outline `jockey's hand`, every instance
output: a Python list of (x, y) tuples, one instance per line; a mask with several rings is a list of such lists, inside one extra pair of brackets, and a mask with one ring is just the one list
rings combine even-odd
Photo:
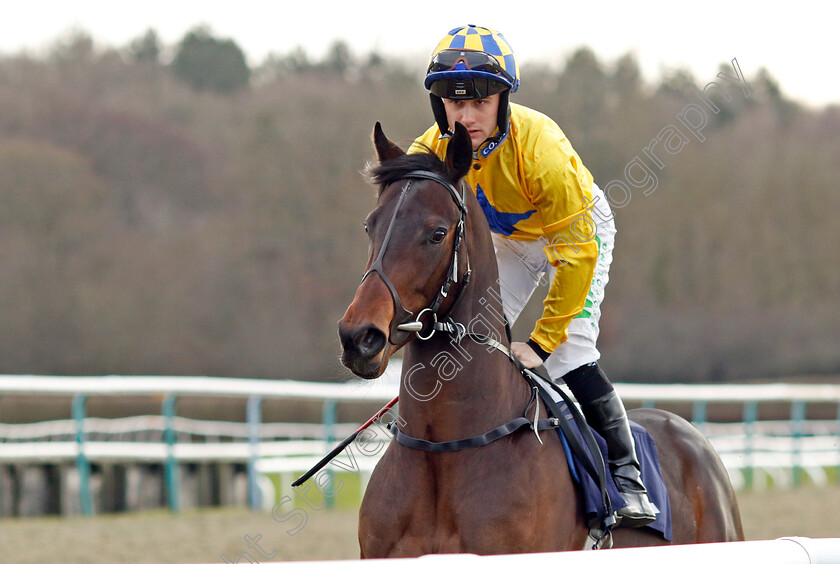
[(533, 350), (528, 344), (521, 342), (511, 342), (511, 351), (525, 367), (530, 369), (535, 368), (543, 364), (542, 360)]

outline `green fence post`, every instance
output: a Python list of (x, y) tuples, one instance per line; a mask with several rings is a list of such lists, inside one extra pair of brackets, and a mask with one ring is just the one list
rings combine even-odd
[[(326, 452), (330, 452), (332, 448), (331, 445), (335, 438), (335, 431), (337, 404), (334, 400), (328, 399), (324, 401), (322, 412), (322, 423), (324, 427), (324, 437), (326, 444)], [(332, 491), (333, 482), (335, 477), (331, 469), (325, 467), (325, 471), (329, 477), (329, 487), (328, 491)], [(325, 496), (326, 505), (330, 508), (334, 506), (334, 495)]]
[(704, 400), (698, 400), (693, 403), (692, 410), (692, 422), (697, 429), (702, 429), (707, 421), (707, 402)]
[(260, 438), (261, 412), (261, 396), (253, 395), (248, 398), (246, 406), (246, 418), (249, 430), (249, 456), (247, 472), (248, 476), (248, 490), (250, 507), (254, 511), (260, 509), (262, 502), (257, 480), (258, 477), (256, 468)]
[(744, 453), (746, 465), (744, 471), (745, 489), (752, 489), (754, 485), (754, 456), (753, 458), (754, 444), (755, 424), (757, 417), (758, 409), (758, 405), (756, 401), (746, 401), (744, 405), (744, 413), (743, 418), (745, 425), (745, 444)]
[[(838, 463), (835, 468), (834, 480), (836, 484), (840, 484), (840, 444), (838, 444)], [(840, 402), (838, 402), (836, 417), (837, 429), (836, 431), (838, 436), (840, 436)]]
[(164, 437), (167, 447), (167, 458), (165, 464), (165, 479), (170, 510), (176, 514), (179, 510), (179, 488), (178, 463), (174, 454), (174, 446), (176, 442), (176, 434), (173, 427), (174, 423), (175, 406), (176, 396), (173, 394), (165, 394), (162, 403), (162, 411), (165, 421)]
[(801, 463), (802, 443), (802, 439), (804, 427), (804, 421), (806, 413), (806, 405), (804, 401), (799, 400), (793, 402), (791, 408), (792, 434), (793, 444), (792, 461), (793, 465), (792, 470), (792, 479), (794, 486), (799, 486), (802, 482), (803, 471)]
[(84, 431), (84, 421), (86, 417), (85, 408), (86, 397), (81, 394), (75, 394), (72, 399), (71, 410), (76, 428), (76, 442), (78, 446), (77, 463), (77, 467), (80, 479), (80, 498), (83, 516), (91, 516), (93, 513), (93, 503), (90, 485), (90, 464), (85, 452), (84, 444), (85, 440)]

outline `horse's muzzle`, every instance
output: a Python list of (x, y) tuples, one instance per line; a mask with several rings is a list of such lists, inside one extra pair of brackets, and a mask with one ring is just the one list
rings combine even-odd
[(341, 363), (358, 376), (369, 379), (378, 377), (381, 373), (382, 353), (388, 343), (386, 334), (373, 324), (368, 324), (356, 326), (340, 322), (338, 331), (343, 351), (341, 357)]

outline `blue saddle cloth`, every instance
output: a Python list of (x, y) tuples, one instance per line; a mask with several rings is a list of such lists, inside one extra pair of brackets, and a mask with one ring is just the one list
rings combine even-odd
[[(640, 464), (642, 479), (647, 489), (649, 498), (659, 510), (656, 520), (647, 526), (662, 535), (664, 539), (670, 541), (672, 538), (671, 515), (668, 494), (661, 474), (658, 456), (654, 440), (643, 427), (631, 421), (630, 425), (635, 441), (636, 451)], [(587, 522), (605, 517), (599, 486), (588, 473), (571, 450), (561, 430), (558, 430), (573, 477), (582, 489), (584, 500), (584, 509)], [(617, 488), (610, 472), (607, 471), (607, 489), (614, 511), (626, 505)], [(601, 451), (603, 460), (607, 460), (606, 441), (593, 429), (593, 434)], [(586, 446), (574, 421), (570, 421), (581, 442)]]

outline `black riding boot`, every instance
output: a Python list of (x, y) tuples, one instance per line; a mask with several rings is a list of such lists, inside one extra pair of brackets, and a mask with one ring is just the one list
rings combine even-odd
[(633, 437), (622, 401), (614, 390), (605, 395), (581, 406), (588, 423), (604, 438), (607, 444), (609, 466), (618, 489), (627, 505), (616, 512), (622, 524), (632, 527), (641, 527), (654, 521), (659, 510), (649, 500), (646, 489), (641, 480), (639, 463), (635, 451)]

